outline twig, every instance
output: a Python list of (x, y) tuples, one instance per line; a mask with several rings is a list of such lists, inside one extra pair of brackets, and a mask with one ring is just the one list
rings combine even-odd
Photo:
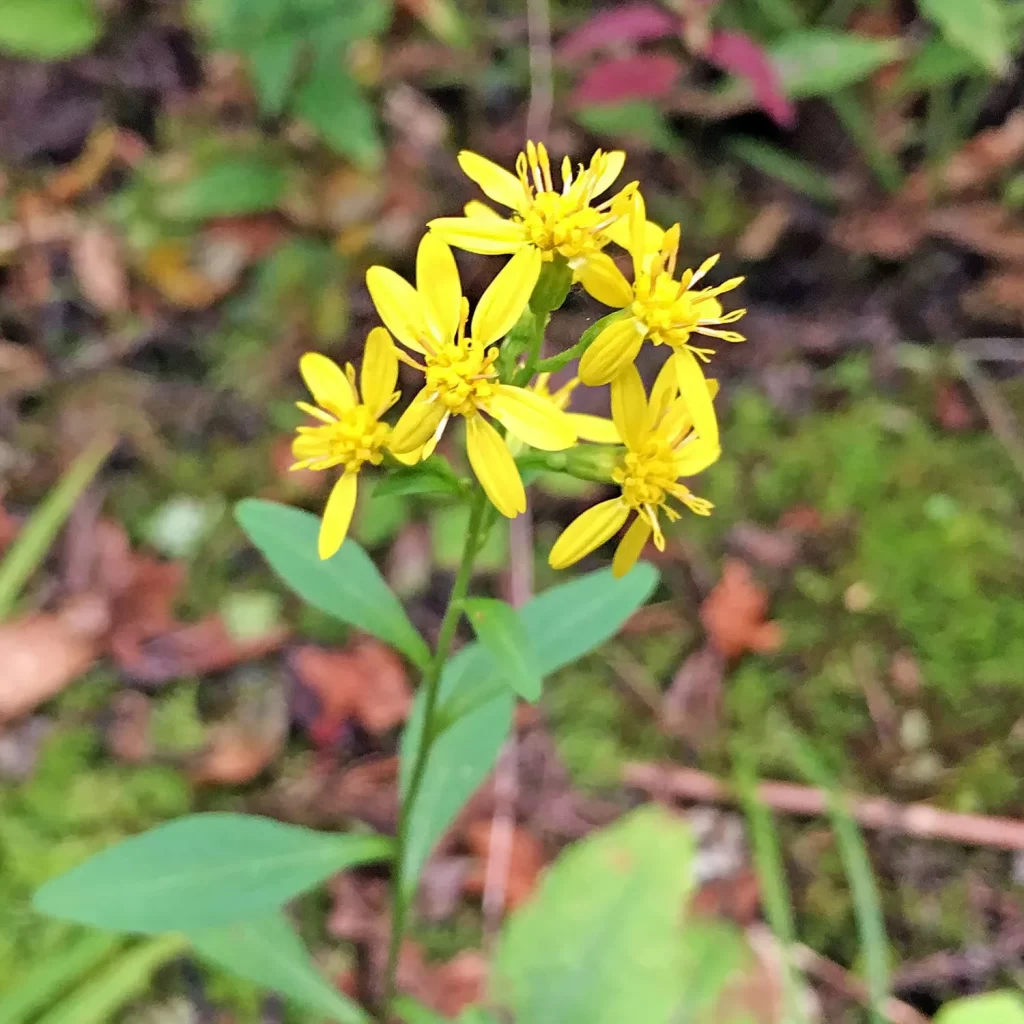
[[(866, 1005), (870, 997), (867, 985), (840, 965), (802, 944), (796, 944), (792, 949), (792, 957), (795, 964), (802, 971), (813, 976), (847, 998)], [(906, 1003), (890, 997), (885, 1002), (881, 1010), (892, 1024), (928, 1024), (930, 1019)]]
[(549, 0), (527, 0), (528, 35), (529, 45), (529, 63), (531, 88), (527, 119), (527, 138), (545, 141), (549, 132), (553, 106), (553, 71), (551, 37), (551, 17)]
[(963, 379), (972, 392), (996, 437), (1002, 444), (1020, 476), (1024, 479), (1024, 440), (1014, 414), (997, 389), (977, 365), (978, 357), (963, 345), (957, 345), (954, 355), (954, 361)]
[[(1024, 820), (950, 812), (924, 804), (903, 805), (886, 799), (845, 795), (851, 816), (862, 826), (874, 830), (892, 830), (920, 838), (937, 839), (969, 846), (983, 846), (1011, 850), (1024, 850)], [(641, 762), (625, 766), (623, 777), (627, 784), (654, 794), (703, 803), (736, 804), (737, 798), (728, 785), (710, 774), (692, 769)], [(828, 799), (824, 791), (803, 785), (783, 782), (762, 782), (757, 788), (757, 797), (774, 810), (802, 816), (818, 816), (827, 813)]]
[(990, 944), (969, 946), (957, 951), (943, 951), (903, 965), (894, 972), (893, 987), (901, 991), (952, 987), (965, 982), (975, 983), (1001, 968), (1015, 964), (1024, 956), (1024, 931), (1017, 931), (1006, 937), (997, 939)]

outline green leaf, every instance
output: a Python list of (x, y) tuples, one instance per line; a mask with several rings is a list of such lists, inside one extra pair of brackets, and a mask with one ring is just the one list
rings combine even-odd
[(38, 506), (0, 562), (0, 622), (9, 614), (24, 584), (45, 558), (56, 536), (67, 520), (80, 496), (92, 481), (112, 450), (114, 441), (103, 438), (96, 441), (80, 455)]
[(829, 178), (813, 166), (770, 143), (751, 137), (736, 136), (727, 142), (727, 149), (733, 155), (761, 172), (814, 199), (824, 203), (835, 203), (837, 199), (836, 192)]
[(14, 986), (0, 996), (0, 1020), (7, 1024), (25, 1024), (73, 985), (112, 957), (113, 952), (125, 941), (122, 936), (96, 931), (89, 931), (81, 934), (73, 941), (41, 958)]
[(149, 939), (126, 950), (102, 971), (66, 998), (48, 1013), (37, 1019), (36, 1024), (107, 1024), (118, 1017), (118, 1011), (128, 1003), (140, 997), (150, 989), (153, 974), (166, 963), (180, 954), (185, 947), (185, 939), (179, 935), (164, 935)]
[(514, 608), (504, 601), (488, 598), (475, 598), (464, 601), (465, 612), (480, 642), (492, 655), (499, 674), (517, 695), (533, 703), (541, 697), (542, 679), (529, 650), (529, 641), (522, 621)]
[(347, 157), (364, 169), (377, 170), (383, 162), (383, 148), (374, 110), (359, 86), (334, 58), (318, 60), (297, 95), (294, 107), (296, 113), (310, 122), (328, 144), (340, 154)]
[[(439, 690), (437, 732), (429, 753), (418, 797), (410, 812), (405, 858), (400, 867), (403, 889), (411, 895), (428, 856), (466, 801), (489, 774), (510, 731), (515, 703), (491, 654), (478, 643), (463, 647), (444, 667)], [(609, 568), (591, 573), (551, 589), (527, 602), (518, 613), (528, 640), (532, 662), (542, 677), (575, 661), (610, 638), (651, 594), (659, 578), (656, 569), (642, 562), (623, 578), (616, 581)], [(419, 691), (401, 740), (400, 785), (403, 794), (408, 791), (413, 764), (423, 737), (425, 691)]]
[(933, 22), (948, 41), (974, 57), (995, 74), (1000, 75), (1006, 71), (1011, 58), (1011, 40), (1003, 6), (998, 0), (919, 0), (919, 9), (924, 16)]
[(295, 75), (296, 64), (302, 45), (302, 38), (296, 35), (276, 34), (252, 45), (248, 53), (251, 75), (256, 88), (261, 111), (268, 116), (278, 116), (282, 111)]
[(672, 156), (678, 156), (686, 151), (686, 147), (672, 130), (664, 113), (652, 101), (637, 100), (620, 103), (581, 108), (572, 115), (582, 127), (597, 135), (617, 141), (638, 142), (657, 152)]
[(305, 601), (325, 613), (376, 636), (405, 654), (413, 663), (423, 669), (430, 660), (430, 651), (367, 554), (353, 539), (348, 538), (334, 557), (321, 561), (316, 551), (320, 520), (306, 511), (262, 500), (246, 499), (236, 505), (235, 518), (254, 545), (261, 551), (271, 568)]
[(151, 933), (211, 928), (267, 913), (347, 867), (389, 857), (393, 846), (390, 839), (372, 835), (332, 835), (255, 816), (225, 813), (205, 813), (181, 818), (120, 842), (43, 886), (32, 901), (37, 912), (110, 930)]
[(374, 488), (374, 495), (437, 495), (463, 499), (469, 494), (469, 482), (458, 476), (444, 459), (434, 457), (413, 466), (403, 466), (390, 469), (377, 483)]
[(171, 219), (183, 221), (201, 221), (212, 217), (241, 215), (275, 210), (281, 200), (288, 181), (287, 170), (275, 161), (254, 154), (245, 156), (227, 156), (200, 169), (195, 176), (177, 187), (166, 187), (161, 193), (159, 201), (161, 214)]
[(616, 825), (568, 849), (545, 874), (539, 893), (507, 923), (496, 962), (494, 988), (497, 1001), (510, 1007), (516, 1019), (534, 1024), (620, 1024), (624, 1021), (668, 1022), (685, 995), (687, 958), (682, 942), (681, 920), (685, 899), (694, 886), (693, 866), (694, 842), (684, 821), (659, 808), (648, 807), (635, 811)]
[(873, 39), (851, 33), (819, 29), (805, 29), (787, 34), (771, 48), (771, 56), (781, 79), (784, 92), (791, 98), (796, 99), (830, 94), (862, 80), (881, 67), (900, 57), (901, 45), (897, 39)]
[(22, 57), (41, 60), (53, 60), (84, 52), (91, 48), (102, 32), (102, 22), (91, 0), (0, 0), (0, 50)]
[(959, 999), (945, 1005), (939, 1012), (935, 1019), (935, 1024), (1024, 1024), (1024, 999), (1018, 992), (1008, 991), (1000, 991), (982, 995)]
[(371, 1018), (358, 1005), (335, 989), (317, 970), (305, 947), (284, 915), (277, 913), (256, 919), (239, 922), (216, 929), (188, 934), (188, 938), (199, 955), (231, 973), (254, 982), (285, 997), (306, 1008), (343, 1024), (369, 1024)]

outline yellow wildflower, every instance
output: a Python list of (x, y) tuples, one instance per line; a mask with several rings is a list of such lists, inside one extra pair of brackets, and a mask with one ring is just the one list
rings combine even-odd
[[(590, 414), (567, 412), (567, 416), (573, 425), (580, 440), (604, 444), (616, 445), (620, 443), (619, 436), (614, 424), (610, 419)], [(549, 390), (550, 373), (539, 373), (533, 383), (527, 386), (529, 390), (553, 402), (559, 409), (567, 410), (573, 392), (580, 382), (578, 377), (572, 378), (554, 392)]]
[(635, 280), (631, 286), (607, 254), (600, 254), (578, 272), (585, 287), (601, 301), (627, 311), (627, 315), (610, 323), (584, 353), (579, 366), (580, 379), (589, 386), (607, 383), (635, 360), (645, 338), (657, 345), (667, 344), (673, 351), (672, 358), (681, 392), (690, 401), (697, 431), (706, 441), (717, 439), (717, 425), (705, 387), (699, 361), (708, 362), (714, 350), (693, 346), (690, 338), (695, 334), (733, 342), (744, 341), (743, 335), (721, 327), (739, 320), (747, 311), (742, 308), (725, 313), (717, 296), (736, 288), (744, 279), (738, 276), (714, 287), (694, 289), (718, 261), (718, 254), (708, 259), (696, 271), (688, 269), (675, 281), (680, 231), (678, 223), (666, 231), (658, 247), (650, 246), (642, 198), (638, 194), (633, 197), (631, 253)]
[(308, 352), (300, 359), (300, 372), (316, 403), (297, 402), (298, 408), (320, 422), (314, 426), (299, 426), (291, 449), (296, 460), (291, 469), (324, 470), (341, 465), (344, 471), (333, 487), (324, 510), (318, 541), (319, 557), (325, 560), (337, 552), (344, 540), (350, 524), (357, 496), (357, 476), (364, 464), (379, 465), (390, 438), (390, 427), (379, 419), (399, 398), (396, 388), (398, 369), (397, 352), (388, 331), (376, 327), (367, 337), (360, 378), (361, 402), (353, 366), (347, 363), (344, 371), (332, 360), (319, 353)]
[(540, 273), (541, 257), (535, 248), (524, 248), (514, 256), (486, 289), (474, 312), (467, 336), (468, 302), (463, 296), (457, 267), (450, 247), (436, 235), (426, 234), (417, 251), (416, 288), (388, 268), (374, 265), (367, 273), (367, 288), (382, 319), (401, 344), (423, 358), (422, 365), (403, 353), (399, 358), (425, 373), (425, 383), (394, 427), (390, 448), (397, 456), (437, 442), (452, 414), (466, 418), (468, 460), (489, 498), (504, 515), (511, 517), (526, 510), (526, 497), (521, 478), (507, 442), (481, 413), (498, 420), (513, 435), (534, 448), (555, 451), (571, 447), (577, 436), (569, 417), (551, 401), (521, 387), (500, 383), (494, 365), (499, 351), (493, 345), (509, 331), (526, 306)]
[(516, 160), (516, 175), (472, 151), (462, 151), (457, 158), (463, 170), (489, 198), (512, 210), (508, 220), (479, 201), (466, 205), (466, 216), (441, 218), (431, 221), (428, 227), (451, 245), (482, 254), (512, 254), (525, 247), (535, 248), (546, 262), (561, 254), (575, 268), (612, 241), (627, 241), (628, 199), (638, 184), (633, 181), (611, 197), (592, 206), (595, 199), (608, 191), (622, 170), (626, 156), (623, 151), (595, 152), (587, 168), (579, 164), (575, 174), (568, 156), (561, 163), (562, 188), (556, 189), (546, 146), (530, 142)]
[[(666, 363), (647, 400), (640, 376), (631, 364), (612, 381), (612, 419), (627, 451), (612, 477), (621, 488), (621, 496), (599, 503), (576, 518), (557, 539), (548, 561), (558, 570), (574, 563), (610, 539), (635, 511), (636, 517), (620, 541), (613, 560), (613, 575), (622, 576), (633, 566), (652, 533), (657, 549), (664, 550), (665, 542), (659, 520), (660, 510), (673, 522), (680, 514), (667, 503), (672, 497), (700, 515), (710, 515), (711, 503), (694, 495), (678, 478), (694, 475), (711, 465), (720, 455), (718, 443), (696, 433), (687, 398), (678, 396), (672, 368)], [(710, 401), (718, 386), (711, 380), (703, 385)]]

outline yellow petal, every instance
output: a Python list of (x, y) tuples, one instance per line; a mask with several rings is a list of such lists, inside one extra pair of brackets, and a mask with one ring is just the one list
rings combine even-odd
[(611, 381), (611, 408), (613, 421), (617, 431), (627, 447), (635, 451), (640, 449), (645, 437), (648, 418), (647, 400), (642, 380), (634, 365), (629, 364)]
[(336, 482), (325, 506), (318, 538), (318, 551), (320, 559), (327, 559), (334, 555), (343, 543), (351, 521), (357, 496), (357, 473), (346, 472)]
[(606, 305), (617, 308), (624, 308), (633, 301), (633, 289), (610, 256), (603, 252), (597, 252), (587, 258), (583, 264), (574, 271), (575, 278), (593, 298)]
[(542, 263), (540, 252), (531, 246), (522, 249), (514, 255), (486, 289), (477, 305), (472, 318), (471, 335), (475, 340), (485, 345), (490, 344), (500, 339), (510, 330), (526, 307), (538, 280)]
[(334, 361), (319, 353), (309, 352), (301, 357), (299, 366), (301, 374), (309, 390), (318, 405), (335, 415), (340, 415), (341, 411), (353, 407), (356, 401), (351, 384), (343, 371)]
[(609, 383), (625, 366), (634, 361), (646, 334), (646, 328), (636, 318), (629, 316), (608, 325), (588, 348), (580, 360), (579, 375), (583, 383), (591, 386)]
[(673, 356), (680, 393), (689, 410), (696, 432), (706, 441), (717, 445), (719, 440), (718, 424), (709, 390), (697, 358), (687, 349), (681, 349)]
[(421, 461), (424, 455), (426, 445), (416, 448), (409, 452), (395, 452), (389, 448), (390, 453), (399, 463), (409, 466), (414, 465)]
[(376, 327), (368, 333), (365, 345), (360, 377), (360, 386), (363, 402), (378, 418), (391, 406), (397, 382), (398, 372), (398, 362), (397, 353), (391, 336), (384, 327)]
[[(611, 240), (625, 249), (630, 249), (632, 242), (631, 220), (628, 214), (620, 217), (603, 232)], [(643, 247), (646, 253), (657, 252), (661, 247), (664, 235), (663, 229), (653, 221), (646, 220), (643, 236)]]
[(529, 243), (522, 225), (501, 218), (481, 217), (448, 217), (434, 219), (428, 223), (428, 228), (452, 246), (468, 251), (488, 255), (507, 254), (515, 252)]
[(607, 191), (622, 172), (626, 156), (625, 151), (611, 151), (602, 155), (601, 165), (591, 197), (596, 197)]
[(628, 248), (632, 258), (634, 273), (634, 280), (637, 280), (645, 268), (645, 257), (653, 250), (648, 250), (646, 246), (647, 235), (646, 230), (646, 211), (644, 199), (638, 190), (632, 197), (629, 215), (629, 237)]
[(458, 331), (461, 312), (462, 292), (458, 269), (451, 249), (439, 236), (427, 232), (420, 241), (417, 252), (416, 269), (417, 290), (429, 322), (434, 329), (431, 334), (442, 342), (449, 342), (455, 339)]
[(389, 444), (390, 450), (397, 454), (410, 452), (423, 446), (432, 438), (445, 418), (448, 411), (442, 402), (435, 397), (431, 401), (432, 395), (425, 387), (413, 399), (399, 419), (392, 432)]
[(609, 445), (619, 445), (622, 441), (612, 420), (595, 415), (575, 413), (568, 414), (580, 440)]
[(656, 378), (650, 394), (649, 406), (650, 414), (648, 426), (653, 427), (661, 423), (673, 402), (678, 397), (678, 385), (675, 367), (670, 356), (663, 365)]
[[(671, 371), (673, 378), (673, 387), (671, 396), (660, 417), (653, 421), (661, 433), (670, 443), (675, 445), (682, 441), (693, 428), (692, 414), (686, 399), (678, 397), (678, 386), (674, 358), (671, 357), (659, 375), (659, 380), (665, 371)], [(719, 390), (719, 382), (714, 379), (705, 379), (709, 396), (713, 401)]]
[(392, 270), (382, 266), (373, 266), (366, 272), (366, 283), (372, 300), (385, 325), (397, 339), (413, 351), (423, 354), (425, 350), (422, 341), (428, 334), (422, 301), (413, 286)]
[(509, 432), (533, 448), (549, 451), (560, 451), (572, 446), (577, 438), (576, 431), (569, 416), (555, 405), (551, 400), (523, 388), (499, 384), (486, 406), (486, 411), (504, 425)]
[(500, 213), (480, 201), (472, 200), (465, 204), (463, 209), (464, 213), (467, 218), (480, 218), (494, 220), (504, 220)]
[(643, 516), (637, 516), (621, 539), (616, 549), (612, 564), (613, 577), (620, 578), (627, 574), (637, 561), (651, 535), (652, 530), (648, 521)]
[(467, 454), (473, 470), (489, 499), (503, 515), (512, 518), (526, 510), (525, 490), (515, 462), (503, 438), (480, 414), (466, 417), (466, 436)]
[(629, 506), (620, 498), (615, 498), (597, 504), (580, 515), (564, 530), (555, 543), (549, 556), (549, 564), (556, 569), (563, 569), (575, 563), (611, 538), (625, 522), (629, 513)]
[(701, 472), (716, 461), (720, 457), (721, 451), (719, 444), (706, 441), (695, 433), (676, 453), (674, 462), (677, 476), (682, 477), (689, 477)]
[(464, 173), (479, 186), (486, 195), (493, 200), (514, 210), (518, 210), (525, 200), (526, 196), (522, 185), (516, 176), (488, 159), (468, 150), (462, 150), (458, 156), (458, 162)]

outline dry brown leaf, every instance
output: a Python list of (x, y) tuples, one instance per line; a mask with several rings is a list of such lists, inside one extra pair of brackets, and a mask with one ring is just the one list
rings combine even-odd
[(927, 214), (926, 229), (929, 234), (956, 242), (983, 255), (996, 259), (1014, 261), (1024, 261), (1024, 229), (1020, 225), (1019, 218), (1000, 203), (993, 201), (980, 201), (935, 209)]
[(764, 621), (770, 601), (767, 592), (755, 581), (747, 564), (740, 559), (728, 558), (724, 561), (721, 579), (701, 605), (700, 618), (707, 632), (710, 643), (727, 659), (737, 658), (747, 651), (768, 652), (778, 649), (782, 640), (781, 631), (777, 623)]
[(902, 259), (912, 253), (926, 233), (927, 208), (919, 205), (900, 203), (894, 200), (875, 207), (860, 207), (834, 220), (831, 227), (831, 239), (839, 246), (852, 252), (892, 260)]
[(760, 891), (757, 873), (752, 867), (746, 866), (737, 873), (709, 879), (700, 885), (691, 902), (689, 912), (693, 915), (728, 919), (743, 927), (748, 926), (757, 920), (760, 902)]
[(356, 818), (371, 825), (379, 832), (393, 832), (396, 825), (398, 814), (398, 760), (395, 756), (363, 761), (344, 771), (322, 798), (331, 814), (346, 817)]
[(662, 699), (660, 718), (663, 725), (670, 734), (682, 737), (695, 744), (707, 741), (716, 734), (721, 708), (722, 685), (726, 665), (722, 654), (708, 643), (688, 656), (674, 676)]
[(106, 313), (118, 313), (126, 311), (129, 306), (129, 284), (119, 241), (114, 233), (105, 225), (93, 224), (85, 228), (73, 241), (70, 253), (71, 263), (83, 295), (93, 306)]
[(789, 509), (779, 518), (778, 527), (798, 533), (808, 534), (820, 532), (824, 524), (820, 513), (814, 506), (805, 505), (796, 505)]
[(971, 429), (977, 425), (977, 417), (974, 409), (970, 404), (961, 386), (951, 381), (944, 381), (936, 389), (933, 407), (935, 418), (943, 429), (952, 432), (960, 432)]
[[(515, 824), (512, 829), (505, 886), (505, 905), (513, 911), (529, 898), (535, 890), (541, 873), (545, 865), (543, 849), (532, 833)], [(475, 820), (467, 825), (464, 832), (467, 845), (478, 860), (466, 878), (466, 892), (482, 896), (486, 884), (487, 866), (490, 855), (493, 832), (491, 818)]]
[(82, 595), (68, 601), (59, 611), (52, 613), (37, 613), (0, 625), (0, 721), (8, 721), (25, 714), (60, 692), (82, 675), (95, 661), (102, 649), (102, 639), (109, 625), (107, 603), (97, 595)]
[(291, 654), (291, 667), (298, 680), (316, 696), (320, 708), (309, 729), (316, 742), (331, 744), (348, 721), (355, 720), (372, 735), (382, 736), (406, 720), (412, 699), (405, 668), (400, 658), (389, 648), (370, 638), (363, 638), (344, 651), (311, 646), (300, 647)]
[(1015, 109), (1003, 124), (980, 131), (970, 138), (960, 150), (952, 156), (936, 176), (925, 168), (910, 174), (900, 197), (912, 202), (924, 203), (930, 200), (934, 182), (942, 194), (949, 197), (959, 196), (989, 186), (1024, 156), (1024, 110)]
[(152, 755), (152, 740), (150, 729), (152, 714), (152, 706), (149, 698), (139, 691), (125, 690), (115, 695), (112, 708), (113, 718), (106, 732), (106, 744), (113, 756), (126, 763), (137, 764), (148, 760)]
[(82, 152), (76, 160), (51, 176), (47, 184), (47, 192), (57, 202), (67, 202), (96, 185), (117, 156), (119, 146), (117, 129), (110, 126), (99, 126), (91, 134)]
[(34, 349), (27, 345), (0, 339), (0, 399), (36, 391), (50, 379), (50, 373), (44, 361)]
[(961, 296), (961, 307), (967, 314), (981, 319), (992, 320), (1017, 327), (1024, 327), (1024, 269), (1014, 269), (995, 271)]
[(775, 200), (762, 207), (747, 225), (737, 240), (734, 248), (737, 256), (744, 261), (760, 261), (771, 255), (780, 240), (793, 221), (793, 211), (790, 204), (781, 200)]
[(160, 293), (171, 304), (184, 309), (206, 309), (225, 293), (218, 285), (208, 279), (190, 264), (190, 254), (185, 244), (179, 241), (166, 241), (158, 244), (147, 252), (141, 267), (142, 274)]

